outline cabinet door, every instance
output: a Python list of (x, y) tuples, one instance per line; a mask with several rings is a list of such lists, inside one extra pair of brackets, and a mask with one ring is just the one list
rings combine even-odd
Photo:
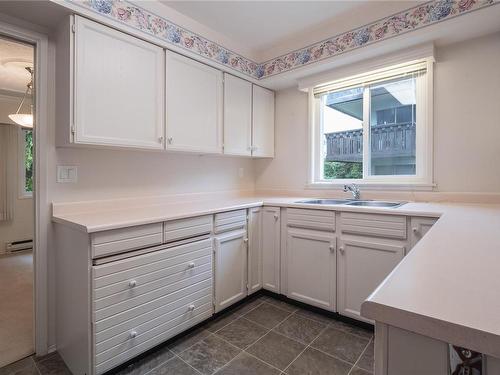
[(248, 252), (248, 292), (251, 294), (261, 289), (262, 289), (262, 228), (262, 207), (249, 209), (249, 222), (248, 229), (249, 233)]
[(270, 90), (254, 85), (253, 86), (253, 100), (252, 145), (252, 155), (256, 157), (274, 157), (274, 134), (275, 122), (274, 118), (275, 110), (275, 103), (274, 92)]
[(80, 17), (75, 17), (74, 84), (73, 143), (159, 149), (163, 149), (164, 121), (164, 53), (161, 48), (99, 24)]
[(280, 230), (280, 207), (263, 207), (262, 244), (263, 254), (262, 258), (263, 270), (263, 288), (272, 291), (276, 293), (280, 293), (280, 242), (281, 235)]
[(335, 311), (336, 277), (335, 238), (332, 234), (310, 230), (290, 229), (289, 227), (287, 234), (287, 297), (331, 311)]
[(435, 223), (439, 219), (435, 218), (412, 217), (410, 222), (411, 222), (410, 246), (410, 249), (414, 247), (419, 240), (426, 234)]
[(337, 261), (338, 267), (338, 289), (337, 293), (338, 301), (338, 312), (343, 315), (372, 323), (371, 320), (361, 317), (360, 313), (361, 305), (365, 300), (377, 287), (401, 260), (403, 258), (405, 249), (403, 245), (398, 245), (381, 243), (370, 240), (363, 241), (342, 239), (339, 242)]
[(167, 50), (166, 55), (166, 117), (167, 149), (171, 150), (210, 153), (222, 153), (222, 72), (206, 65)]
[(216, 304), (215, 311), (218, 312), (247, 296), (247, 235), (246, 230), (239, 230), (215, 237), (215, 294)]
[(224, 76), (224, 154), (251, 156), (251, 138), (252, 116), (252, 83), (225, 73)]

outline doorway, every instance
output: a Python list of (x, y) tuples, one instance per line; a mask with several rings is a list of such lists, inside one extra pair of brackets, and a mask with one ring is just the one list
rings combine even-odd
[(34, 78), (35, 46), (0, 35), (0, 302), (0, 368), (34, 353), (34, 310), (34, 250), (35, 214), (34, 197), (36, 185), (34, 176), (35, 156), (35, 145), (33, 132), (35, 96)]

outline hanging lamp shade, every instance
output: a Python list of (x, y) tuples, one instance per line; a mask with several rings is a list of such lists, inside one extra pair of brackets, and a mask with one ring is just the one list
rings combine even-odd
[(33, 81), (33, 69), (30, 67), (26, 67), (26, 69), (30, 74), (31, 78), (28, 84), (27, 83), (27, 88), (23, 97), (17, 109), (16, 113), (8, 115), (9, 119), (10, 119), (18, 125), (24, 128), (33, 128), (33, 116), (32, 105), (30, 105), (30, 113), (19, 113), (28, 95), (32, 91)]

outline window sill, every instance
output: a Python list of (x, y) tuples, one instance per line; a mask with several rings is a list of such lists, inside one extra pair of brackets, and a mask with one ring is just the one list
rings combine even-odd
[(346, 184), (354, 183), (362, 188), (362, 190), (373, 190), (382, 191), (386, 190), (401, 191), (432, 191), (436, 187), (436, 183), (420, 183), (386, 182), (373, 182), (365, 181), (347, 180), (344, 182), (314, 182), (308, 183), (305, 187), (306, 189), (317, 190), (328, 190), (342, 188)]

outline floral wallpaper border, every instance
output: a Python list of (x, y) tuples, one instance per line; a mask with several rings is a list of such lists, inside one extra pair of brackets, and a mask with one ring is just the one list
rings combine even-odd
[(65, 0), (71, 3), (81, 6), (169, 43), (188, 50), (208, 59), (256, 79), (262, 79), (301, 67), (368, 45), (474, 11), (491, 5), (500, 4), (500, 0), (435, 0), (424, 3), (404, 11), (352, 30), (340, 34), (322, 41), (261, 63), (257, 63), (222, 46), (148, 11), (129, 1), (123, 0)]

